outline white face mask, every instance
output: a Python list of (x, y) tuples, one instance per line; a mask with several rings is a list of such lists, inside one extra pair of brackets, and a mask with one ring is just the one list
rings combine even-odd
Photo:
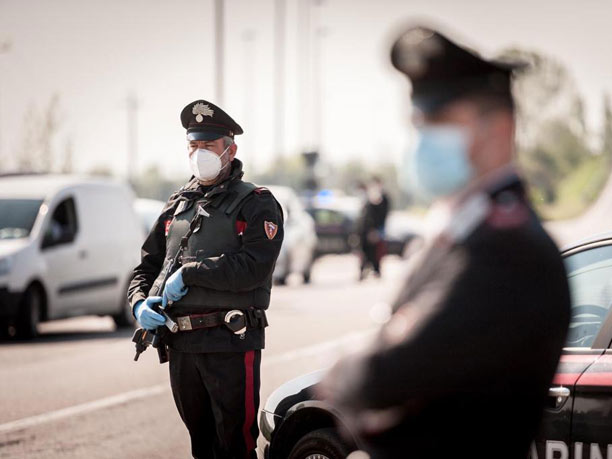
[(229, 163), (222, 165), (221, 157), (226, 154), (229, 146), (219, 155), (207, 149), (197, 149), (190, 157), (190, 165), (192, 172), (199, 180), (206, 181), (214, 180)]

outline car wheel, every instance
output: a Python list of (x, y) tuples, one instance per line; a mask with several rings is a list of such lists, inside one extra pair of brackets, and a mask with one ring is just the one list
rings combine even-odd
[(287, 281), (287, 280), (286, 276), (283, 276), (276, 278), (275, 281), (274, 281), (276, 285), (286, 285)]
[(326, 428), (313, 431), (305, 435), (298, 441), (289, 454), (289, 459), (344, 459), (350, 453), (350, 449), (340, 438), (335, 429), (330, 428)]
[(122, 302), (120, 311), (116, 314), (112, 316), (113, 319), (117, 327), (133, 327), (135, 323), (135, 319), (132, 313), (132, 310), (128, 300), (127, 299)]
[(311, 281), (311, 277), (312, 267), (313, 263), (311, 262), (303, 274), (303, 281), (305, 284), (309, 284)]
[(38, 335), (37, 326), (41, 318), (43, 300), (42, 297), (42, 293), (38, 287), (34, 286), (30, 286), (23, 295), (19, 311), (16, 327), (17, 336), (21, 338), (32, 338)]

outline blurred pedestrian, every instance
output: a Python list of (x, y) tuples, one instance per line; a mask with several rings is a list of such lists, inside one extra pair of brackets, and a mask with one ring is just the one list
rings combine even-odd
[(385, 239), (385, 224), (389, 209), (390, 203), (388, 196), (384, 190), (382, 180), (375, 175), (367, 185), (360, 184), (363, 190), (364, 202), (359, 219), (358, 231), (359, 235), (361, 258), (360, 275), (359, 279), (363, 280), (367, 273), (368, 269), (372, 269), (376, 277), (380, 277), (381, 273), (380, 266), (382, 258), (386, 252)]
[(375, 343), (365, 352), (340, 361), (318, 387), (319, 393), (344, 414), (351, 427), (359, 433), (371, 458), (439, 458), (458, 457), (481, 458), (525, 458), (536, 431), (563, 345), (569, 321), (570, 299), (564, 265), (557, 249), (528, 203), (524, 186), (513, 164), (514, 108), (510, 80), (516, 65), (485, 59), (428, 27), (412, 27), (400, 36), (392, 48), (392, 64), (410, 78), (419, 140), (417, 147), (406, 155), (402, 183), (412, 185), (422, 200), (434, 203), (428, 216), (429, 228), (423, 250), (411, 259), (411, 267), (392, 306), (392, 314)]
[[(261, 351), (264, 347), (264, 329), (267, 325), (265, 310), (269, 306), (273, 271), (283, 238), (283, 218), (280, 206), (268, 190), (243, 181), (242, 163), (234, 157), (238, 149), (233, 136), (243, 133), (242, 128), (222, 109), (204, 99), (186, 105), (181, 114), (181, 122), (187, 133), (187, 154), (182, 160), (189, 161), (193, 175), (183, 187), (171, 196), (142, 248), (142, 263), (135, 269), (128, 295), (135, 316), (144, 329), (155, 329), (164, 325), (164, 317), (154, 310), (160, 302), (180, 327), (178, 333), (165, 333), (163, 345), (168, 347), (170, 380), (176, 406), (190, 434), (192, 454), (198, 458), (256, 458), (257, 418), (259, 399)], [(170, 264), (178, 252), (178, 267)], [(161, 291), (162, 296), (151, 296), (150, 292)]]

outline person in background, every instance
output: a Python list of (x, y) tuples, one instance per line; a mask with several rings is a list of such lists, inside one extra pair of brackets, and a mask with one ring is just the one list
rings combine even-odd
[(358, 231), (359, 235), (361, 258), (360, 274), (359, 279), (363, 280), (366, 276), (368, 269), (372, 269), (376, 277), (381, 277), (380, 263), (385, 253), (385, 223), (389, 211), (390, 203), (389, 199), (384, 190), (381, 178), (374, 176), (367, 186), (362, 183), (358, 185), (362, 191), (364, 198), (364, 204), (359, 219)]

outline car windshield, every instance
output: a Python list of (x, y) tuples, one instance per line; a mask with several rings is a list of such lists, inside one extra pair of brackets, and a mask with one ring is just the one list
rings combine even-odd
[(573, 254), (565, 258), (572, 303), (571, 318), (566, 345), (570, 347), (590, 347), (594, 340), (610, 308), (612, 301), (612, 246), (600, 246)]
[(15, 239), (28, 237), (32, 228), (42, 202), (42, 200), (30, 199), (0, 199), (0, 239)]

